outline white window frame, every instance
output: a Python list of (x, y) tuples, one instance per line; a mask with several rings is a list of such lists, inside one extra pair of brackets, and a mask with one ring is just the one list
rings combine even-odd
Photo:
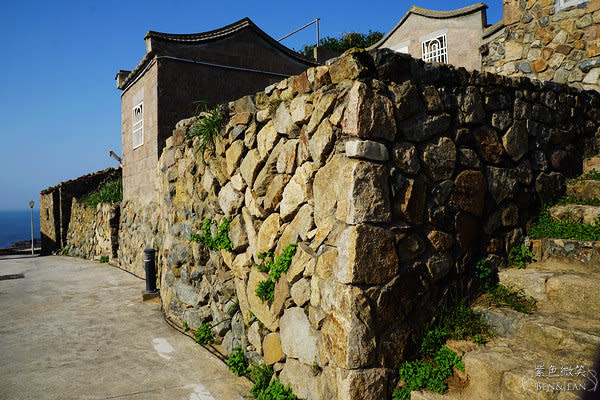
[(555, 12), (557, 12), (571, 7), (575, 7), (581, 4), (586, 3), (590, 0), (556, 0), (555, 5)]
[(447, 36), (445, 32), (440, 34), (433, 37), (426, 38), (421, 41), (422, 60), (426, 62), (438, 62), (448, 64), (448, 53)]
[[(132, 146), (134, 150), (144, 144), (144, 112), (143, 101), (142, 101), (132, 108)], [(138, 120), (136, 120), (136, 110), (140, 109)]]

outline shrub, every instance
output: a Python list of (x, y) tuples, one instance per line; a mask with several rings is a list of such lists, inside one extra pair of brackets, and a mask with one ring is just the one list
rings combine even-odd
[(509, 307), (519, 312), (526, 313), (530, 313), (535, 309), (536, 303), (535, 299), (532, 297), (527, 297), (522, 289), (517, 289), (513, 287), (499, 284), (497, 286), (488, 292), (489, 296), (488, 305), (500, 306), (500, 307), (504, 306)]
[(114, 180), (106, 182), (96, 191), (92, 193), (83, 199), (83, 203), (87, 206), (95, 209), (99, 203), (114, 203), (122, 201), (123, 197), (122, 182), (122, 177)]
[[(319, 40), (319, 47), (324, 48), (342, 53), (347, 50), (353, 48), (366, 48), (374, 44), (383, 37), (383, 33), (378, 31), (373, 31), (369, 30), (369, 32), (365, 34), (366, 33), (349, 32), (344, 34), (339, 38), (331, 37), (324, 37)], [(304, 55), (309, 58), (313, 58), (315, 45), (304, 45), (300, 51)]]
[(260, 400), (298, 400), (296, 396), (292, 392), (289, 386), (284, 386), (277, 380), (273, 380), (264, 390), (259, 392), (255, 395), (255, 399)]
[(234, 348), (232, 352), (229, 355), (227, 365), (228, 367), (235, 375), (240, 376), (245, 375), (248, 371), (248, 363), (242, 350), (239, 346)]

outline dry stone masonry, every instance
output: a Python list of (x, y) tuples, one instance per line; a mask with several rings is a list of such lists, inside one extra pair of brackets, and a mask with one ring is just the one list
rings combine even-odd
[(591, 89), (600, 90), (600, 1), (596, 0), (585, 2), (568, 2), (578, 4), (561, 8), (562, 0), (504, 0), (503, 28), (490, 35), (482, 49), (482, 70), (512, 76), (521, 76), (571, 85), (580, 89)]
[(100, 203), (95, 210), (84, 204), (79, 202), (74, 198), (72, 201), (70, 227), (67, 233), (67, 237), (66, 244), (63, 249), (63, 252), (70, 255), (93, 259), (98, 259), (101, 257), (108, 257), (109, 260), (116, 259), (118, 247), (118, 234), (120, 211), (120, 203), (111, 204)]
[[(159, 162), (159, 189), (155, 206), (141, 210), (133, 203), (124, 205), (121, 219), (119, 255), (123, 266), (142, 263), (136, 258), (146, 244), (157, 247), (161, 296), (167, 318), (195, 329), (205, 322), (220, 323), (214, 329), (228, 352), (240, 344), (251, 361), (272, 364), (281, 379), (301, 398), (375, 399), (390, 396), (397, 366), (411, 346), (411, 336), (429, 323), (433, 310), (451, 286), (468, 287), (474, 262), (489, 253), (500, 259), (523, 238), (525, 228), (544, 202), (565, 189), (565, 177), (578, 172), (576, 166), (587, 149), (596, 149), (600, 97), (570, 88), (427, 64), (393, 52), (351, 51), (327, 66), (313, 68), (227, 105), (226, 125), (213, 153), (196, 153), (199, 139), (185, 139), (196, 118), (180, 121)], [(259, 254), (272, 250), (277, 257), (290, 242), (299, 244), (288, 271), (276, 282), (273, 302), (259, 300), (255, 289), (268, 276), (257, 268)], [(212, 251), (190, 240), (190, 234), (199, 232), (205, 217), (219, 222), (229, 218), (232, 250)]]

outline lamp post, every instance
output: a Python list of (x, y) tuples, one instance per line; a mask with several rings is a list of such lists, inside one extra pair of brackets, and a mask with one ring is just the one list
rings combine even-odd
[(30, 201), (29, 203), (31, 214), (30, 212), (31, 218), (30, 217), (31, 224), (31, 254), (34, 255), (34, 242), (33, 223), (33, 213), (34, 201)]

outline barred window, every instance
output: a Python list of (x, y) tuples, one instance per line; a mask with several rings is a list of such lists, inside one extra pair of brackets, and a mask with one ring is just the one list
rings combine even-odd
[(426, 62), (433, 62), (448, 63), (447, 52), (447, 46), (446, 33), (436, 37), (422, 42), (422, 60)]
[(132, 143), (134, 149), (138, 147), (143, 145), (144, 141), (143, 110), (143, 102), (142, 102), (132, 108)]

